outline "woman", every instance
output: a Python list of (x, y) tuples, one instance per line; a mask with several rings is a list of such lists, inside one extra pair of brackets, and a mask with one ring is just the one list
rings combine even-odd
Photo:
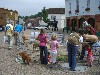
[(37, 40), (41, 41), (40, 42), (39, 44), (40, 52), (40, 58), (41, 64), (48, 64), (48, 52), (46, 44), (47, 42), (47, 35), (45, 33), (44, 29), (42, 29), (41, 28), (40, 33), (36, 39)]

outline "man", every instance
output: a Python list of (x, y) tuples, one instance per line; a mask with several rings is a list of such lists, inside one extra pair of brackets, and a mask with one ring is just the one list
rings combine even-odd
[(11, 49), (13, 44), (13, 35), (14, 31), (13, 33), (13, 27), (11, 23), (8, 23), (5, 28), (6, 28), (5, 31), (6, 31), (6, 35), (8, 39), (8, 48)]
[(19, 24), (17, 23), (19, 22), (17, 22), (14, 29), (14, 33), (15, 45), (18, 45), (18, 39), (20, 43), (20, 36), (19, 38), (21, 31), (22, 33), (23, 26)]

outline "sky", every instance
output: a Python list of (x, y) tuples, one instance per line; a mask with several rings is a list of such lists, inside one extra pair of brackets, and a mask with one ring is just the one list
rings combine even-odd
[(42, 7), (46, 7), (46, 9), (51, 8), (65, 8), (65, 0), (0, 0), (0, 8), (8, 8), (10, 10), (17, 10), (19, 14), (19, 15), (24, 16), (28, 16), (37, 14), (38, 12), (42, 12), (40, 11), (44, 8)]

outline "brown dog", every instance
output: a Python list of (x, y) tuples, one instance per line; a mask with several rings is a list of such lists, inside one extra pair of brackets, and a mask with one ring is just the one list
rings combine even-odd
[(32, 60), (29, 56), (28, 54), (23, 51), (21, 52), (17, 53), (21, 56), (24, 63), (29, 65), (29, 64)]

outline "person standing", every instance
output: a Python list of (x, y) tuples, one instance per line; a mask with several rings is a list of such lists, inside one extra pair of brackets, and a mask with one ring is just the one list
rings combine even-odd
[(76, 33), (71, 33), (66, 43), (67, 43), (68, 56), (68, 60), (69, 66), (71, 71), (77, 71), (75, 70), (76, 64), (76, 56), (78, 49), (79, 39), (80, 39), (79, 35), (75, 32)]
[(18, 37), (20, 41), (20, 38), (19, 38), (21, 31), (22, 33), (23, 26), (19, 24), (18, 25), (18, 21), (15, 26), (14, 31), (15, 36), (14, 37), (15, 41), (15, 45), (17, 45), (17, 39)]
[(37, 40), (41, 41), (40, 42), (39, 44), (40, 52), (40, 58), (41, 64), (48, 64), (48, 53), (47, 46), (46, 45), (48, 40), (47, 39), (47, 35), (45, 33), (44, 29), (42, 29), (41, 28), (40, 33), (36, 39)]
[[(51, 57), (50, 61), (53, 66), (56, 62), (57, 56), (57, 49), (59, 46), (58, 47), (57, 36), (56, 35), (52, 35), (51, 38), (50, 46), (51, 50), (50, 53)], [(52, 66), (51, 65), (51, 67), (52, 67)]]
[(13, 25), (10, 23), (8, 23), (5, 28), (6, 35), (8, 39), (8, 49), (11, 49), (13, 44), (13, 36), (14, 32), (13, 29)]
[(17, 22), (14, 29), (14, 33), (15, 45), (19, 46), (20, 48), (20, 41), (21, 43), (20, 39), (21, 41), (20, 36), (20, 35), (23, 29), (23, 26), (19, 24), (17, 23), (19, 22)]

